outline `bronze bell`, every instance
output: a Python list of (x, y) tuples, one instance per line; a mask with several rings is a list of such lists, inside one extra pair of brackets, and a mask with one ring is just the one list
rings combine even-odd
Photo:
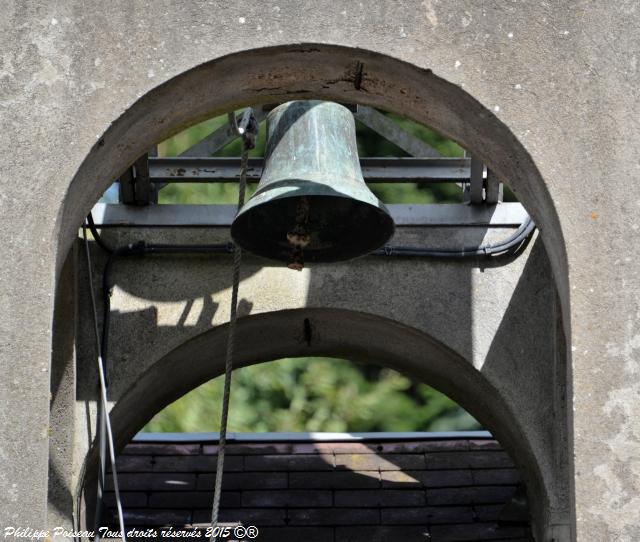
[(363, 179), (357, 151), (355, 124), (352, 114), (348, 109), (336, 103), (320, 101), (292, 101), (276, 107), (267, 117), (268, 136), (262, 177), (255, 193), (239, 212), (231, 227), (231, 234), (235, 242), (244, 249), (261, 256), (287, 262), (291, 268), (301, 268), (304, 260), (315, 262), (332, 262), (351, 259), (368, 253), (382, 246), (394, 234), (394, 223), (387, 209), (369, 189)]

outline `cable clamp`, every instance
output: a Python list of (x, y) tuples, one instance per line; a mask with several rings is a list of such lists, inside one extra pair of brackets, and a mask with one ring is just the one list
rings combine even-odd
[(242, 138), (244, 149), (251, 149), (255, 148), (256, 139), (258, 132), (259, 124), (254, 114), (253, 109), (249, 107), (243, 113), (239, 124), (234, 111), (228, 112), (229, 123), (234, 133)]

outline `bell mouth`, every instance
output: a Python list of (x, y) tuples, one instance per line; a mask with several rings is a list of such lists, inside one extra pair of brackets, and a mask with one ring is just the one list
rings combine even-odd
[[(268, 189), (264, 195), (269, 201), (260, 201), (261, 194), (256, 194), (240, 212), (231, 226), (231, 236), (240, 247), (256, 255), (289, 263), (296, 248), (291, 243), (292, 233), (299, 224), (308, 236), (301, 254), (305, 262), (334, 262), (348, 260), (365, 255), (385, 244), (393, 235), (395, 226), (389, 212), (381, 202), (377, 201), (377, 205), (335, 193), (330, 195), (306, 194), (273, 196)], [(300, 224), (300, 208), (306, 209), (304, 224)]]

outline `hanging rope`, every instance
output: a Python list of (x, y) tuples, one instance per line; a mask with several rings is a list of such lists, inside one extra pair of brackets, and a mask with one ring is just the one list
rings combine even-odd
[[(212, 542), (218, 539), (216, 532), (218, 525), (226, 444), (227, 427), (235, 342), (235, 333), (237, 317), (237, 305), (242, 255), (242, 250), (238, 245), (234, 245), (233, 254), (232, 285), (232, 291), (230, 311), (230, 319), (228, 328), (224, 383), (221, 418), (220, 424), (219, 441), (211, 519), (212, 533), (211, 540)], [(234, 112), (229, 113), (229, 121), (236, 134), (242, 137), (242, 149), (237, 212), (241, 209), (244, 204), (249, 150), (255, 146), (258, 125), (251, 109), (249, 107), (244, 113), (239, 126)]]
[(82, 228), (87, 264), (90, 295), (96, 344), (98, 370), (100, 385), (100, 407), (99, 411), (100, 425), (99, 441), (100, 451), (100, 477), (98, 495), (98, 506), (96, 510), (96, 516), (100, 518), (102, 502), (102, 498), (106, 479), (105, 444), (105, 436), (107, 442), (112, 474), (120, 531), (122, 541), (126, 542), (126, 534), (123, 514), (123, 510), (118, 481), (115, 457), (115, 449), (110, 419), (108, 410), (107, 385), (103, 360), (100, 336), (98, 326), (97, 311), (93, 283), (92, 267), (89, 244), (86, 232), (87, 225), (83, 224)]

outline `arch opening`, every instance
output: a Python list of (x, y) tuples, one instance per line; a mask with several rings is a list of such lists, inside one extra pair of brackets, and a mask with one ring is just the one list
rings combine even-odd
[[(265, 362), (235, 370), (233, 377), (233, 391), (230, 401), (228, 431), (235, 433), (321, 433), (424, 432), (478, 431), (482, 429), (478, 421), (448, 397), (423, 382), (417, 381), (400, 372), (372, 363), (363, 364), (344, 359), (311, 356), (302, 358), (287, 358)], [(219, 376), (195, 388), (155, 414), (151, 420), (140, 429), (140, 433), (198, 433), (219, 431), (220, 413), (223, 389), (223, 377)]]
[[(257, 103), (313, 98), (364, 104), (393, 112), (429, 126), (476, 154), (501, 178), (507, 181), (539, 226), (551, 263), (560, 296), (566, 334), (568, 323), (568, 289), (564, 246), (556, 212), (545, 185), (527, 151), (504, 124), (466, 92), (423, 69), (377, 53), (344, 47), (323, 45), (297, 45), (247, 51), (221, 58), (195, 68), (158, 87), (142, 98), (108, 129), (90, 153), (71, 183), (57, 222), (59, 234), (58, 270), (62, 265), (79, 226), (92, 205), (116, 177), (151, 145), (197, 122), (229, 110)], [(459, 355), (423, 337), (416, 341), (430, 352), (431, 363), (424, 366), (424, 352), (391, 352), (378, 345), (385, 362), (432, 384), (477, 415), (482, 424), (491, 430), (522, 464), (529, 486), (541, 498), (537, 505), (542, 510), (546, 504), (546, 488), (530, 446), (520, 429), (522, 421), (515, 418), (497, 391)], [(120, 413), (139, 407), (139, 391), (145, 390), (145, 408), (156, 409), (170, 397), (158, 397), (156, 367), (175, 377), (180, 389), (174, 388), (174, 400), (199, 378), (212, 378), (212, 371), (193, 373), (186, 382), (171, 364), (190, 350), (182, 350), (164, 358), (123, 396), (113, 409), (114, 426), (120, 445), (131, 437), (134, 423)], [(316, 355), (344, 356), (355, 359), (364, 357), (365, 341), (356, 344), (345, 337), (317, 346)], [(244, 352), (241, 365), (286, 356), (309, 354), (295, 341), (279, 351), (265, 342), (263, 353)], [(259, 334), (264, 320), (252, 327), (263, 316), (247, 317), (240, 327)], [(184, 347), (198, 353), (198, 338)], [(219, 83), (215, 95), (209, 91), (213, 80)], [(222, 330), (216, 329), (216, 340), (222, 341)], [(137, 415), (135, 424), (143, 418)]]
[[(368, 362), (391, 368), (429, 385), (444, 393), (463, 407), (491, 432), (513, 459), (531, 496), (538, 500), (532, 502), (532, 511), (546, 500), (545, 488), (535, 456), (519, 423), (496, 389), (464, 359), (448, 348), (420, 331), (379, 316), (347, 310), (309, 308), (280, 311), (243, 317), (237, 324), (237, 367), (244, 367), (286, 357), (317, 356), (348, 358), (355, 361)], [(123, 393), (110, 412), (118, 449), (122, 449), (154, 414), (189, 391), (223, 373), (226, 326), (220, 326), (185, 343), (157, 362)], [(90, 495), (93, 491), (92, 482), (96, 479), (97, 453), (95, 445), (87, 456), (81, 488)], [(310, 345), (298, 329), (306, 319), (312, 323), (315, 338)]]
[[(513, 463), (497, 441), (455, 403), (432, 388), (391, 369), (332, 358), (290, 358), (237, 369), (231, 401), (227, 454), (221, 512), (223, 522), (250, 524), (252, 518), (261, 517), (266, 530), (281, 541), (297, 537), (295, 524), (300, 523), (309, 531), (361, 529), (388, 535), (401, 534), (396, 524), (409, 521), (415, 530), (431, 531), (430, 524), (435, 523), (433, 534), (463, 530), (470, 535), (496, 529), (496, 536), (530, 532), (530, 519), (521, 478)], [(125, 469), (124, 489), (125, 519), (131, 518), (131, 527), (142, 529), (156, 522), (170, 523), (174, 528), (204, 529), (210, 513), (212, 480), (216, 477), (217, 434), (207, 433), (217, 429), (219, 398), (214, 391), (219, 377), (195, 389), (161, 411), (120, 452), (120, 463)], [(113, 492), (107, 492), (112, 528), (116, 529)], [(475, 521), (468, 510), (477, 505), (478, 517)], [(287, 388), (287, 380), (295, 381), (300, 387)], [(328, 396), (336, 399), (327, 410)], [(400, 393), (410, 385), (411, 393)], [(383, 409), (370, 408), (382, 403)]]
[[(296, 99), (320, 99), (366, 105), (400, 115), (410, 120), (430, 127), (479, 157), (498, 177), (506, 182), (533, 217), (540, 231), (548, 253), (560, 296), (566, 334), (569, 320), (566, 256), (562, 233), (556, 210), (545, 183), (526, 149), (497, 117), (464, 90), (438, 77), (431, 71), (379, 53), (335, 45), (305, 44), (249, 50), (225, 56), (194, 68), (157, 87), (141, 98), (109, 128), (88, 155), (70, 184), (56, 224), (59, 245), (56, 276), (58, 276), (76, 233), (93, 204), (122, 172), (149, 148), (190, 126), (228, 111), (255, 104), (265, 104)], [(216, 93), (210, 92), (212, 80), (216, 83)]]

